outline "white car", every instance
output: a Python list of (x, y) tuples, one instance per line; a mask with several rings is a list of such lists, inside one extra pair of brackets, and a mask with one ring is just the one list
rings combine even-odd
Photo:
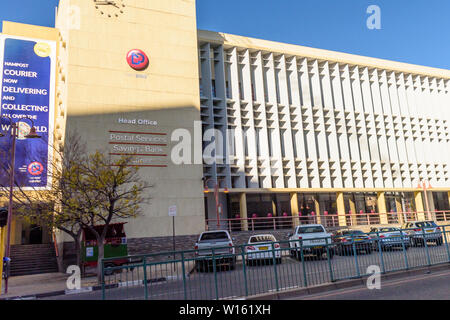
[(415, 221), (413, 222), (409, 222), (404, 225), (402, 229), (408, 229), (403, 232), (407, 233), (410, 238), (411, 244), (412, 246), (425, 245), (425, 238), (427, 242), (435, 242), (437, 246), (442, 245), (443, 239), (441, 229), (434, 221)]
[(310, 224), (306, 225), (300, 225), (295, 228), (294, 233), (288, 235), (290, 248), (290, 256), (300, 258), (300, 254), (302, 251), (304, 255), (309, 254), (314, 255), (321, 259), (324, 254), (328, 254), (330, 259), (333, 258), (335, 249), (332, 243), (332, 234), (327, 232), (323, 225), (319, 224)]
[(254, 235), (250, 237), (246, 246), (245, 246), (247, 265), (250, 265), (253, 261), (270, 260), (272, 263), (274, 258), (276, 263), (278, 264), (282, 263), (282, 257), (280, 248), (280, 244), (279, 244), (274, 236), (270, 234), (264, 234), (260, 235)]
[(217, 267), (224, 266), (228, 266), (230, 270), (235, 268), (236, 262), (235, 248), (233, 242), (235, 239), (231, 237), (231, 236), (227, 230), (217, 230), (213, 231), (207, 231), (202, 233), (195, 244), (196, 270), (200, 272), (210, 268), (215, 262)]

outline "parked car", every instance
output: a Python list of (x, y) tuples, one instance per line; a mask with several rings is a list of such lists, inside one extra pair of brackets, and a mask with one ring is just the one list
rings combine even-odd
[(410, 222), (404, 224), (403, 228), (410, 238), (410, 242), (412, 246), (425, 245), (425, 240), (428, 242), (435, 242), (437, 246), (442, 245), (443, 239), (441, 229), (434, 221), (416, 221)]
[(282, 264), (282, 257), (280, 248), (280, 244), (279, 244), (274, 236), (270, 234), (263, 234), (261, 235), (254, 235), (250, 237), (246, 246), (245, 246), (247, 265), (249, 265), (257, 261), (268, 260), (269, 262), (273, 262), (274, 257), (277, 264)]
[(405, 248), (406, 251), (410, 247), (410, 243), (408, 235), (404, 232), (402, 232), (399, 228), (389, 227), (382, 227), (380, 228), (373, 228), (369, 231), (373, 240), (373, 248), (378, 251), (381, 247), (381, 251), (382, 250), (394, 248)]
[(359, 252), (363, 251), (368, 254), (371, 254), (373, 249), (372, 239), (366, 234), (360, 230), (354, 230), (348, 229), (346, 230), (340, 230), (334, 235), (333, 240), (336, 245), (336, 253), (339, 255), (350, 255), (354, 254), (354, 251)]
[(328, 253), (331, 260), (334, 255), (334, 247), (331, 238), (332, 234), (327, 232), (325, 228), (320, 224), (309, 224), (307, 225), (301, 225), (296, 227), (293, 233), (288, 234), (290, 250), (290, 256), (300, 258), (301, 251), (305, 255), (313, 255), (319, 258)]
[(195, 245), (196, 266), (196, 270), (201, 272), (208, 269), (213, 266), (213, 253), (216, 267), (228, 266), (230, 270), (235, 268), (236, 262), (235, 250), (233, 242), (234, 240), (226, 230), (219, 230), (215, 231), (209, 231), (201, 233)]

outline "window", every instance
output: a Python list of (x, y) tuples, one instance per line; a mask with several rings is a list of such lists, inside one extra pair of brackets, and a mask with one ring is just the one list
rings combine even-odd
[(349, 230), (345, 231), (341, 234), (345, 235), (360, 234), (365, 234), (365, 233), (359, 230)]
[(382, 228), (378, 231), (381, 232), (392, 232), (399, 231), (399, 229), (395, 228)]
[(205, 233), (202, 235), (200, 240), (202, 241), (209, 240), (229, 240), (229, 238), (226, 232), (214, 232), (212, 233)]
[(438, 226), (432, 221), (426, 221), (424, 222), (420, 222), (416, 223), (416, 226), (421, 228), (426, 227), (424, 228), (435, 227)]
[(311, 227), (300, 227), (297, 229), (297, 233), (301, 234), (316, 233), (321, 233), (326, 231), (320, 226), (313, 226)]
[(254, 236), (250, 238), (249, 243), (267, 242), (273, 242), (277, 240), (272, 236), (270, 235), (263, 235), (261, 236)]

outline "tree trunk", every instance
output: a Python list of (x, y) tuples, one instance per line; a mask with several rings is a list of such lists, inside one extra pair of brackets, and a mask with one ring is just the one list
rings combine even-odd
[(100, 239), (97, 241), (98, 245), (98, 251), (97, 270), (97, 275), (98, 283), (101, 284), (102, 276), (102, 267), (101, 262), (104, 257), (104, 240), (102, 239)]
[(76, 265), (80, 267), (81, 269), (81, 245), (79, 237), (74, 237), (75, 246), (76, 258)]

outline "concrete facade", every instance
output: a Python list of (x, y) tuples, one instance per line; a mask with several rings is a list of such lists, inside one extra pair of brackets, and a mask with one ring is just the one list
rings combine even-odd
[[(389, 223), (386, 213), (394, 209), (398, 212), (410, 210), (423, 212), (435, 208), (431, 191), (425, 204), (418, 182), (428, 179), (434, 191), (450, 196), (450, 71), (340, 53), (196, 29), (195, 0), (116, 0), (117, 7), (97, 4), (92, 0), (60, 0), (54, 29), (11, 23), (4, 23), (3, 33), (55, 40), (58, 45), (57, 107), (55, 121), (55, 142), (62, 144), (67, 133), (76, 132), (82, 135), (89, 152), (99, 150), (115, 155), (139, 151), (135, 158), (143, 178), (155, 186), (146, 195), (152, 199), (141, 217), (127, 221), (126, 229), (127, 237), (162, 239), (172, 234), (172, 220), (168, 215), (168, 207), (177, 204), (176, 233), (182, 236), (197, 234), (205, 229), (205, 219), (216, 219), (216, 205), (212, 189), (215, 182), (219, 183), (220, 218), (251, 218), (257, 202), (266, 203), (263, 214), (300, 216), (305, 205), (318, 215), (333, 209), (338, 216), (340, 227), (349, 224), (344, 214), (360, 212), (361, 205), (353, 195), (366, 194), (364, 206), (380, 213), (380, 224)], [(190, 162), (179, 165), (171, 160), (172, 151), (179, 141), (171, 136), (178, 128), (189, 131)], [(149, 56), (149, 68), (136, 72), (127, 64), (126, 55), (130, 49), (141, 49)], [(203, 189), (208, 178), (210, 192), (205, 195)], [(212, 161), (215, 157), (223, 156), (226, 162)], [(216, 146), (216, 152), (208, 156), (210, 146)], [(248, 221), (242, 221), (242, 230), (248, 230)], [(13, 239), (20, 244), (20, 230)], [(216, 138), (225, 137), (221, 146)], [(65, 241), (60, 234), (58, 242)]]
[[(224, 144), (224, 157), (231, 160), (226, 165), (204, 165), (206, 178), (222, 179), (221, 187), (228, 187), (232, 193), (336, 193), (339, 202), (341, 193), (373, 193), (377, 199), (377, 208), (380, 213), (386, 213), (385, 193), (417, 192), (419, 182), (427, 180), (436, 192), (447, 192), (450, 187), (450, 132), (450, 88), (449, 71), (274, 42), (200, 30), (198, 34), (201, 96), (201, 113), (204, 131), (215, 129), (222, 131), (227, 140)], [(347, 204), (350, 210), (346, 210), (344, 204), (337, 204), (338, 214), (356, 211), (351, 199)], [(424, 211), (421, 199), (415, 197), (415, 211)], [(208, 200), (210, 204), (214, 202), (211, 195)], [(208, 217), (215, 220), (214, 213)], [(226, 129), (233, 133), (224, 134)], [(225, 211), (222, 218), (228, 218)], [(318, 207), (316, 212), (324, 212)]]
[[(123, 1), (118, 9), (97, 5), (93, 1), (79, 0), (61, 0), (57, 13), (56, 26), (59, 30), (63, 47), (61, 54), (61, 68), (65, 78), (63, 95), (67, 113), (67, 132), (74, 130), (82, 135), (86, 141), (89, 151), (102, 150), (115, 154), (133, 153), (138, 146), (142, 156), (136, 158), (136, 165), (140, 166), (140, 175), (155, 187), (149, 190), (150, 203), (139, 218), (130, 220), (126, 226), (127, 236), (131, 238), (147, 236), (162, 236), (172, 233), (172, 219), (168, 217), (168, 206), (177, 205), (178, 234), (191, 234), (199, 232), (204, 228), (204, 214), (201, 175), (202, 165), (175, 165), (170, 161), (171, 131), (182, 127), (193, 133), (193, 122), (199, 119), (199, 92), (198, 88), (195, 1), (147, 1), (141, 0)], [(126, 55), (130, 49), (142, 49), (148, 56), (150, 61), (147, 70), (135, 71), (127, 64)]]

